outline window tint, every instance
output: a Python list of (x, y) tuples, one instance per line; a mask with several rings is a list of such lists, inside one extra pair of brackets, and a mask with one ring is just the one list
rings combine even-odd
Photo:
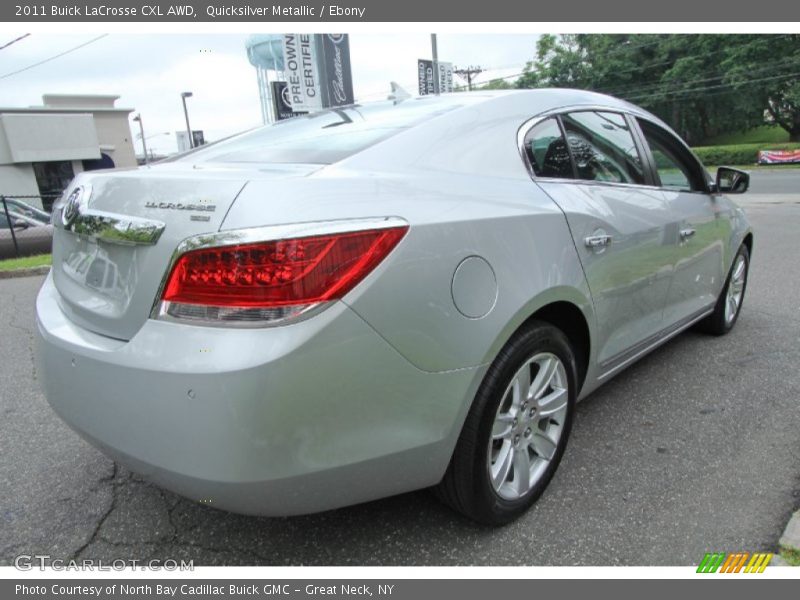
[(524, 144), (528, 159), (536, 176), (550, 178), (573, 178), (573, 173), (569, 153), (559, 125), (555, 118), (549, 118), (533, 127), (526, 135)]
[(623, 116), (615, 113), (588, 111), (565, 114), (562, 119), (575, 165), (577, 177), (584, 180), (603, 181), (618, 183), (645, 184), (645, 180), (643, 166), (632, 135)]
[(669, 134), (644, 121), (638, 120), (654, 160), (661, 187), (678, 191), (700, 191), (704, 189), (696, 168), (692, 168), (690, 158), (685, 156), (686, 152), (676, 141), (671, 140)]

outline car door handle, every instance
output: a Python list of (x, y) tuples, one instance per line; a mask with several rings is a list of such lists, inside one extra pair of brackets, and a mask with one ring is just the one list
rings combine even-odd
[(686, 240), (692, 236), (697, 232), (694, 228), (688, 228), (680, 230), (680, 236), (682, 240)]
[(602, 234), (604, 235), (595, 235), (586, 237), (584, 241), (586, 246), (590, 248), (601, 248), (606, 247), (610, 245), (612, 240), (612, 235)]

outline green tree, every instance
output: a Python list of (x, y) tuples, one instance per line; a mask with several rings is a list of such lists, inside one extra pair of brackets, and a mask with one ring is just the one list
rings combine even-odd
[(692, 144), (721, 132), (743, 130), (764, 122), (765, 111), (793, 137), (800, 136), (800, 91), (797, 74), (800, 69), (800, 35), (677, 35), (573, 34), (560, 36), (546, 35), (538, 39), (535, 60), (527, 64), (523, 75), (517, 82), (518, 87), (573, 87), (598, 91), (629, 100), (653, 112), (667, 122)]
[(749, 35), (735, 36), (740, 40), (739, 44), (731, 45), (721, 66), (727, 73), (726, 81), (732, 85), (737, 92), (752, 97), (768, 115), (768, 120), (776, 124), (789, 133), (790, 141), (800, 142), (800, 34), (785, 34), (783, 35)]

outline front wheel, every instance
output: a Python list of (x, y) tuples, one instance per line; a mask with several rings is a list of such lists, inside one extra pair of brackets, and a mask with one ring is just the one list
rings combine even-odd
[(735, 257), (724, 287), (718, 299), (713, 313), (699, 323), (700, 329), (713, 335), (724, 335), (732, 329), (738, 318), (742, 305), (746, 288), (750, 260), (749, 251), (746, 245), (742, 244)]
[(477, 521), (492, 525), (502, 525), (520, 516), (542, 494), (558, 466), (569, 436), (577, 393), (575, 358), (569, 342), (560, 330), (547, 323), (534, 322), (514, 336), (490, 367), (468, 415), (446, 475), (437, 489), (438, 495), (457, 510)]

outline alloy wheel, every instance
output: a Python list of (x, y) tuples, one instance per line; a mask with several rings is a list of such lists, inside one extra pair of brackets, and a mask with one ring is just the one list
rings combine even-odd
[(725, 321), (727, 325), (731, 324), (735, 318), (741, 305), (746, 280), (747, 268), (746, 258), (740, 253), (735, 262), (731, 275), (726, 294), (725, 315)]
[(493, 489), (504, 500), (516, 500), (526, 495), (542, 477), (555, 453), (564, 428), (568, 408), (569, 384), (564, 365), (555, 354), (544, 352), (530, 357), (515, 374), (506, 390), (496, 413), (489, 445), (489, 476)]

